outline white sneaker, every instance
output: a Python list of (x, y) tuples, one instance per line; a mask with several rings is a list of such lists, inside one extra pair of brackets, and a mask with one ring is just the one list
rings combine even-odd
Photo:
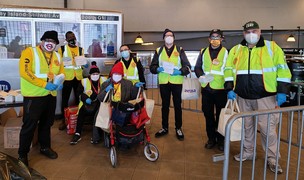
[(249, 155), (245, 153), (243, 153), (243, 156), (241, 160), (240, 155), (240, 154), (235, 155), (234, 158), (236, 161), (240, 161), (253, 160), (253, 154)]

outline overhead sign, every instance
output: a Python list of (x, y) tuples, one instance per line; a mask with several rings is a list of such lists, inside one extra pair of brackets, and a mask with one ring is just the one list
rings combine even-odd
[(60, 14), (58, 13), (47, 13), (33, 12), (29, 12), (13, 11), (0, 11), (0, 17), (12, 17), (29, 18), (36, 18), (53, 19), (60, 19)]
[(119, 21), (119, 17), (117, 16), (111, 16), (95, 15), (87, 15), (81, 14), (81, 20), (90, 20), (105, 21)]

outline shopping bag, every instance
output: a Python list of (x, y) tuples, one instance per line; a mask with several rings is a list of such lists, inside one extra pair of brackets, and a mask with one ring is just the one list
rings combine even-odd
[(72, 107), (68, 107), (64, 109), (65, 124), (67, 125), (67, 134), (72, 135), (70, 134), (74, 134), (76, 130), (78, 114), (77, 115), (78, 111), (78, 106), (70, 106)]
[(182, 88), (182, 99), (185, 100), (192, 100), (199, 99), (200, 95), (201, 87), (201, 85), (197, 78), (192, 78), (191, 72), (190, 68), (188, 68), (190, 72), (190, 77), (185, 76), (183, 81)]
[[(225, 107), (221, 109), (220, 118), (219, 116), (218, 132), (224, 136), (225, 136), (225, 130), (227, 122), (231, 116), (235, 114), (240, 112), (238, 105), (236, 100), (231, 100), (229, 99)], [(230, 141), (239, 141), (241, 140), (242, 124), (242, 118), (238, 118), (237, 121), (236, 119), (232, 125), (230, 135)]]
[(153, 99), (147, 99), (145, 91), (143, 91), (143, 97), (145, 101), (145, 109), (149, 118), (151, 118), (144, 124), (150, 124), (150, 123), (152, 116), (154, 108), (155, 102)]
[(136, 127), (137, 129), (141, 127), (141, 126), (145, 124), (149, 121), (150, 121), (150, 117), (148, 115), (145, 107), (142, 107), (142, 108), (132, 113), (130, 123), (134, 125), (136, 125)]
[(104, 99), (100, 104), (99, 110), (97, 115), (96, 118), (95, 126), (98, 127), (99, 127), (105, 131), (105, 132), (109, 132), (110, 128), (110, 121), (112, 110), (111, 105), (110, 107), (110, 102), (105, 102), (110, 91), (108, 91)]

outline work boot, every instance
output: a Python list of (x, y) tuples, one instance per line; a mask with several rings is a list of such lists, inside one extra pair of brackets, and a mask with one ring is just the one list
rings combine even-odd
[(66, 129), (66, 126), (65, 119), (62, 119), (60, 124), (59, 125), (58, 129), (62, 131)]

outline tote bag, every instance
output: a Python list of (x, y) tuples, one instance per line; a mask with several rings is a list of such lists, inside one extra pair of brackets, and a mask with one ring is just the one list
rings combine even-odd
[(104, 99), (100, 104), (99, 110), (97, 115), (96, 118), (95, 126), (98, 127), (99, 127), (105, 131), (105, 132), (109, 132), (110, 126), (110, 121), (112, 109), (110, 105), (110, 102), (105, 102), (110, 91), (108, 91)]
[[(225, 107), (221, 109), (220, 118), (219, 116), (218, 132), (224, 136), (225, 136), (225, 131), (226, 125), (228, 121), (231, 116), (240, 112), (238, 105), (236, 101), (237, 100), (231, 100), (229, 99)], [(232, 125), (230, 135), (230, 141), (239, 141), (241, 140), (242, 124), (242, 118), (238, 118), (237, 121), (236, 119)]]
[(201, 85), (197, 78), (192, 78), (191, 71), (189, 67), (188, 69), (190, 73), (190, 77), (186, 76), (184, 78), (182, 86), (182, 99), (185, 100), (192, 100), (199, 99), (200, 95), (201, 87)]
[(154, 108), (155, 102), (153, 99), (147, 99), (145, 91), (143, 91), (143, 96), (145, 100), (145, 107), (147, 114), (150, 118), (151, 119), (147, 121), (146, 124), (150, 124), (150, 123), (152, 116)]

